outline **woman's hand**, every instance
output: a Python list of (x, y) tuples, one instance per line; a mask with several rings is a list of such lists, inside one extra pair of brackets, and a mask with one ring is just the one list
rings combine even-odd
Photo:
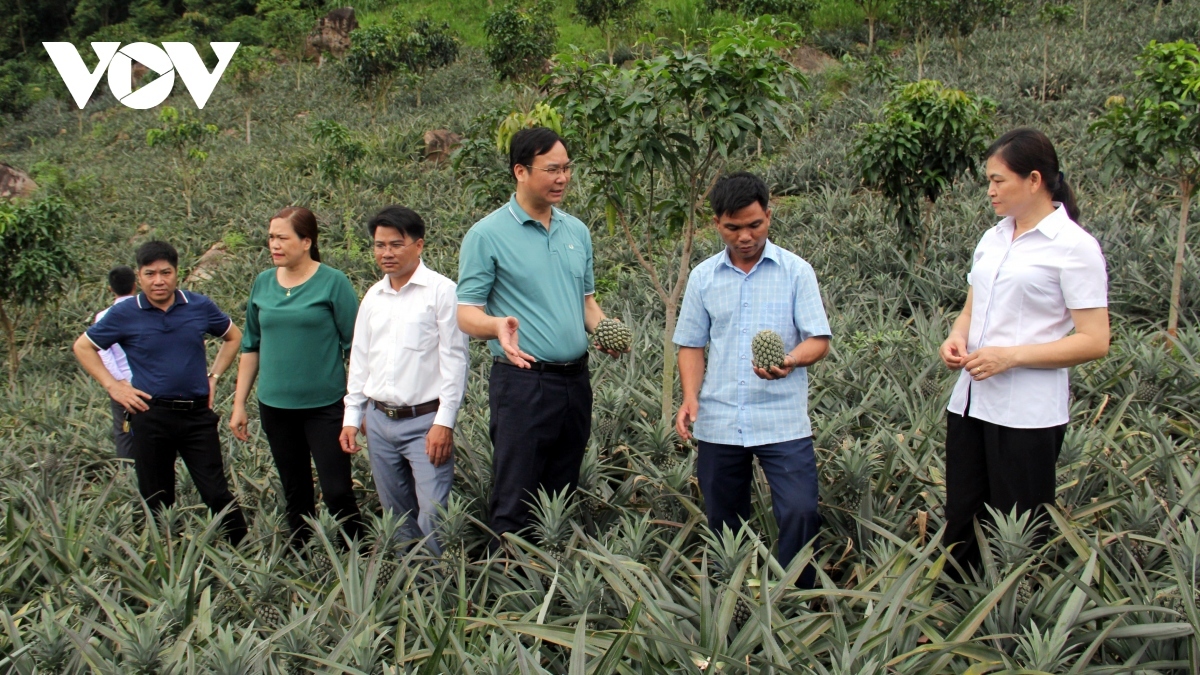
[(958, 370), (962, 368), (965, 359), (967, 355), (966, 339), (961, 335), (956, 333), (952, 333), (942, 344), (939, 349), (939, 355), (947, 367), (953, 370)]
[(983, 347), (968, 355), (962, 359), (962, 365), (976, 382), (1004, 372), (1018, 365), (1016, 358), (1016, 347)]
[(235, 438), (240, 441), (244, 442), (248, 440), (248, 416), (244, 405), (235, 404), (230, 417), (229, 426)]

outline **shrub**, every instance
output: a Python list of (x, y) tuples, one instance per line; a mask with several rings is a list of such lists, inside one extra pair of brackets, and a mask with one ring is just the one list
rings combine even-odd
[(513, 1), (489, 16), (484, 25), (488, 43), (486, 49), (487, 59), (501, 80), (519, 80), (541, 73), (544, 64), (554, 53), (557, 40), (557, 27), (552, 15), (554, 5), (548, 0), (538, 0), (530, 8), (524, 8), (517, 0)]

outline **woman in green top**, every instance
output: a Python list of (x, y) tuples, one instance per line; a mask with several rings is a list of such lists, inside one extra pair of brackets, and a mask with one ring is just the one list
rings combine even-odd
[(320, 263), (315, 214), (303, 207), (287, 207), (274, 216), (269, 223), (269, 248), (275, 268), (262, 272), (254, 281), (246, 310), (246, 326), (242, 343), (234, 406), (229, 424), (235, 437), (243, 441), (248, 439), (246, 404), (257, 374), (260, 420), (281, 479), (294, 546), (306, 540), (310, 531), (303, 517), (316, 515), (312, 467), (314, 462), (326, 506), (342, 522), (345, 534), (357, 538), (363, 525), (352, 487), (350, 456), (342, 452), (339, 442), (346, 382), (345, 357), (352, 343), (358, 296), (344, 273)]

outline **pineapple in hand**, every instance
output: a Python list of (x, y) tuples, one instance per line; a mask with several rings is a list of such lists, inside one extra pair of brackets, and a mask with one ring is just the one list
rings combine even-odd
[(597, 346), (614, 358), (618, 357), (623, 353), (630, 351), (633, 340), (633, 334), (629, 327), (619, 320), (604, 317), (597, 325), (594, 330), (594, 336)]
[[(790, 367), (786, 365), (788, 354), (781, 336), (773, 330), (761, 330), (753, 338), (751, 344), (752, 363), (758, 376), (764, 379), (779, 379), (790, 374)], [(776, 374), (775, 369), (779, 370), (783, 374)]]

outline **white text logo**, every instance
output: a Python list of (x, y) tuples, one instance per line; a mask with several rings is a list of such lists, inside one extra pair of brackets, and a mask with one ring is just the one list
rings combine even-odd
[[(172, 91), (177, 71), (198, 108), (202, 109), (223, 74), (239, 44), (238, 42), (211, 42), (211, 47), (218, 59), (216, 67), (210, 73), (192, 44), (181, 42), (164, 42), (161, 47), (145, 42), (132, 43), (121, 47), (120, 42), (100, 42), (90, 43), (98, 59), (98, 65), (90, 72), (73, 44), (65, 42), (43, 42), (44, 46), (78, 107), (83, 109), (107, 69), (110, 92), (123, 104), (133, 109), (149, 109), (162, 103)], [(133, 91), (131, 83), (132, 65), (135, 60), (159, 75), (154, 80)]]

